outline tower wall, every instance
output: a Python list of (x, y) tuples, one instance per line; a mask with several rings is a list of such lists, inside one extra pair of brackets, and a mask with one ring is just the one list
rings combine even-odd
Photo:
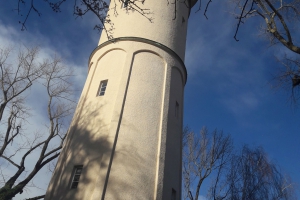
[[(151, 13), (144, 16), (137, 12), (125, 9), (121, 9), (121, 2), (117, 1), (110, 5), (109, 18), (113, 23), (113, 38), (125, 37), (127, 36), (134, 37), (138, 37), (151, 40), (159, 43), (164, 45), (168, 47), (178, 54), (183, 61), (184, 59), (186, 42), (187, 26), (188, 19), (189, 15), (189, 11), (188, 0), (185, 5), (185, 3), (178, 2), (176, 7), (172, 4), (166, 0), (146, 0), (144, 3), (143, 8), (148, 9), (145, 11)], [(107, 41), (107, 35), (103, 33), (99, 41), (99, 45), (106, 41)], [(152, 18), (152, 23), (147, 19)], [(115, 5), (116, 7), (116, 13), (115, 10)]]
[[(66, 200), (94, 200), (98, 199), (125, 200), (143, 200), (156, 199), (161, 200), (170, 199), (175, 195), (177, 200), (181, 198), (181, 150), (183, 110), (183, 92), (187, 75), (183, 61), (185, 48), (185, 43), (188, 9), (184, 4), (177, 6), (176, 18), (172, 20), (175, 14), (171, 6), (167, 6), (165, 1), (145, 1), (145, 7), (153, 10), (154, 23), (150, 23), (135, 12), (129, 14), (123, 9), (117, 18), (112, 17), (115, 28), (113, 41), (106, 41), (104, 33), (101, 38), (98, 46), (93, 52), (90, 58), (88, 76), (83, 90), (67, 137), (57, 165), (47, 191), (45, 199)], [(76, 189), (71, 189), (74, 166), (83, 166), (82, 172), (79, 183)], [(107, 79), (108, 82), (104, 96), (98, 96), (100, 82)]]

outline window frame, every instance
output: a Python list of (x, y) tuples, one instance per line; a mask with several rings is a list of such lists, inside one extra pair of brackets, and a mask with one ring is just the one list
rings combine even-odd
[[(70, 189), (77, 189), (78, 187), (78, 186), (82, 172), (83, 169), (83, 165), (78, 165), (74, 166), (72, 174), (71, 182), (70, 185)], [(78, 176), (78, 180), (75, 180), (75, 177)], [(77, 170), (80, 169), (80, 171), (78, 174)]]
[[(99, 87), (97, 92), (97, 96), (104, 96), (105, 94), (108, 83), (108, 79), (100, 81)], [(102, 85), (105, 84), (105, 86)]]

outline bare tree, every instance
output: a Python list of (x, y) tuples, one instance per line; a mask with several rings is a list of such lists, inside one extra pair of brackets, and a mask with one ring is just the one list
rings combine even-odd
[[(203, 183), (214, 171), (220, 170), (224, 168), (228, 163), (230, 159), (233, 146), (231, 137), (215, 130), (211, 133), (208, 132), (207, 128), (203, 127), (199, 134), (197, 134), (192, 131), (185, 130), (183, 137), (183, 164), (184, 198), (187, 199), (193, 199), (197, 200), (200, 194), (200, 190)], [(196, 185), (195, 189), (192, 188)]]
[[(151, 11), (143, 6), (145, 0), (116, 0), (112, 1), (108, 0), (73, 0), (73, 14), (77, 17), (82, 17), (88, 13), (92, 13), (100, 22), (94, 26), (94, 29), (101, 31), (103, 30), (107, 35), (108, 40), (113, 38), (113, 29), (114, 29), (112, 21), (110, 19), (110, 15), (107, 15), (109, 8), (109, 4), (114, 4), (110, 7), (114, 10), (110, 13), (113, 13), (116, 17), (118, 14), (118, 9), (121, 9), (116, 4), (121, 4), (126, 5), (126, 12), (137, 12), (143, 17), (144, 17), (150, 21), (148, 22), (152, 22)], [(19, 22), (21, 25), (21, 30), (26, 30), (26, 24), (30, 15), (34, 13), (41, 17), (41, 9), (35, 1), (31, 0), (15, 0), (17, 7), (13, 8), (21, 18)], [(66, 4), (66, 0), (46, 0), (42, 3), (48, 4), (55, 13), (61, 12), (61, 7)]]
[(295, 53), (300, 54), (299, 44), (295, 43), (300, 41), (297, 41), (297, 28), (296, 24), (299, 23), (300, 11), (300, 0), (294, 0), (290, 1), (284, 0), (232, 0), (230, 1), (236, 5), (237, 11), (236, 18), (238, 19), (238, 23), (234, 37), (237, 41), (237, 34), (241, 24), (248, 18), (257, 16), (261, 18), (264, 25), (261, 26), (261, 29), (264, 34), (268, 36), (272, 44), (279, 42), (287, 48)]
[[(0, 79), (1, 97), (0, 95), (1, 108), (0, 147), (0, 170), (2, 178), (0, 184), (0, 199), (10, 199), (19, 193), (22, 193), (25, 188), (33, 179), (41, 169), (59, 156), (66, 133), (64, 126), (66, 117), (72, 114), (74, 106), (72, 99), (72, 87), (70, 81), (72, 75), (72, 71), (62, 65), (60, 60), (56, 57), (51, 60), (40, 61), (38, 56), (39, 48), (25, 48), (21, 49), (17, 58), (14, 58), (12, 48), (0, 49), (0, 68), (1, 72)], [(40, 130), (34, 131), (25, 127), (29, 125), (30, 108), (27, 103), (31, 87), (41, 83), (45, 91), (46, 101), (40, 103), (44, 103), (46, 117), (48, 121), (46, 131)], [(35, 159), (31, 169), (28, 168), (27, 161), (31, 155), (35, 155)], [(9, 175), (4, 173), (5, 168), (9, 168), (13, 173)], [(41, 98), (43, 94), (39, 94), (37, 98)], [(36, 197), (32, 199), (43, 198), (41, 197)]]
[(230, 164), (230, 168), (223, 174), (223, 183), (218, 178), (211, 187), (209, 199), (220, 200), (222, 199), (227, 200), (258, 200), (262, 199), (269, 200), (290, 200), (295, 199), (293, 185), (289, 178), (281, 173), (278, 167), (271, 162), (268, 158), (267, 155), (261, 147), (251, 149), (245, 145), (241, 152), (232, 157)]
[(23, 100), (19, 98), (22, 94), (22, 93), (32, 86), (33, 81), (34, 81), (41, 76), (41, 70), (45, 67), (45, 63), (38, 65), (33, 62), (36, 58), (38, 52), (37, 48), (32, 49), (28, 49), (25, 51), (19, 53), (18, 57), (19, 63), (14, 67), (7, 63), (7, 61), (12, 51), (11, 47), (5, 49), (0, 49), (0, 66), (1, 74), (0, 81), (1, 87), (0, 112), (0, 121), (1, 121), (4, 111), (8, 103), (12, 101), (18, 102), (14, 100), (18, 99), (19, 103)]
[(274, 88), (276, 88), (283, 89), (289, 92), (290, 92), (290, 101), (294, 107), (295, 106), (296, 106), (300, 99), (300, 93), (299, 89), (300, 81), (300, 56), (299, 58), (295, 57), (293, 58), (289, 57), (285, 55), (281, 58), (276, 60), (280, 63), (280, 67), (278, 69), (274, 78), (274, 83), (275, 81)]
[(261, 35), (265, 37), (269, 40), (271, 45), (279, 43), (295, 54), (294, 56), (279, 58), (281, 64), (283, 69), (277, 76), (277, 80), (282, 83), (285, 82), (289, 82), (289, 88), (292, 88), (291, 100), (296, 104), (298, 97), (294, 95), (299, 89), (299, 68), (294, 66), (297, 65), (300, 55), (299, 33), (300, 5), (300, 0), (233, 0), (229, 0), (235, 7), (234, 15), (238, 21), (234, 36), (235, 40), (238, 41), (237, 37), (240, 26), (242, 24), (249, 18), (256, 17), (261, 19), (261, 23), (260, 27)]
[(204, 127), (200, 132), (200, 134), (196, 134), (192, 131), (185, 129), (183, 133), (183, 171), (184, 199), (198, 200), (200, 194), (200, 190), (204, 182), (210, 184), (210, 189), (202, 194), (204, 196), (206, 195), (208, 199), (217, 200), (270, 200), (292, 200), (296, 199), (294, 190), (294, 186), (290, 178), (282, 173), (279, 168), (269, 160), (267, 155), (264, 151), (262, 147), (257, 147), (252, 149), (244, 145), (240, 152), (234, 153), (232, 141), (231, 137), (215, 130), (211, 133)]
[[(300, 10), (300, 0), (231, 0), (229, 1), (235, 5), (236, 10), (234, 11), (236, 19), (238, 20), (234, 37), (238, 42), (237, 35), (241, 24), (243, 24), (246, 19), (257, 16), (261, 18), (264, 25), (260, 26), (262, 31), (270, 40), (272, 44), (279, 42), (293, 52), (300, 54), (300, 48), (298, 42), (296, 40), (299, 33), (295, 32), (298, 26)], [(73, 14), (77, 17), (82, 17), (88, 13), (92, 13), (99, 19), (99, 24), (95, 24), (95, 29), (100, 31), (104, 30), (108, 38), (112, 40), (113, 34), (113, 25), (107, 12), (109, 11), (109, 4), (113, 4), (112, 8), (114, 15), (118, 16), (117, 2), (126, 5), (126, 10), (136, 12), (147, 18), (152, 23), (151, 11), (143, 5), (146, 0), (116, 0), (112, 1), (108, 0), (74, 0), (73, 5)], [(41, 14), (40, 9), (33, 0), (15, 0), (17, 4), (15, 8), (13, 8), (22, 19), (18, 22), (22, 25), (21, 30), (25, 30), (28, 18), (33, 12), (40, 16)], [(61, 12), (62, 5), (66, 3), (66, 0), (46, 0), (43, 2), (50, 6), (54, 12)], [(189, 8), (191, 1), (187, 0), (180, 1), (176, 0), (172, 1), (166, 0), (166, 3), (171, 4), (170, 9), (174, 9), (175, 15), (176, 18), (177, 6), (178, 3), (183, 3)], [(198, 0), (198, 9), (197, 11), (201, 9), (203, 3), (205, 6), (204, 14), (207, 19), (207, 11), (213, 0)]]

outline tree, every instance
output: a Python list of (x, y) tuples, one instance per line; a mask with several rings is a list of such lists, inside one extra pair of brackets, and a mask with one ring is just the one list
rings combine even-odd
[(237, 12), (236, 17), (238, 21), (236, 32), (234, 37), (238, 42), (237, 35), (241, 23), (248, 18), (258, 16), (263, 20), (264, 24), (261, 28), (261, 31), (268, 37), (272, 44), (279, 42), (287, 48), (293, 52), (300, 54), (300, 49), (299, 45), (295, 44), (297, 34), (295, 33), (296, 27), (293, 27), (294, 23), (298, 22), (300, 15), (300, 0), (285, 1), (287, 0), (230, 0), (235, 4), (238, 11)]
[[(0, 168), (1, 178), (0, 199), (10, 199), (19, 193), (22, 193), (26, 186), (30, 183), (40, 170), (58, 157), (60, 153), (66, 133), (66, 129), (64, 127), (66, 119), (73, 111), (72, 96), (72, 86), (69, 82), (73, 72), (62, 65), (60, 60), (56, 56), (51, 60), (46, 60), (40, 61), (38, 55), (39, 51), (38, 48), (28, 48), (24, 47), (20, 49), (18, 56), (14, 56), (14, 52), (12, 48), (4, 48), (0, 49), (0, 86), (1, 90), (0, 101), (1, 107), (0, 118), (1, 122), (0, 135)], [(34, 127), (31, 129), (26, 129), (29, 124), (30, 112), (31, 107), (27, 106), (31, 88), (40, 84), (43, 86), (47, 98), (44, 105), (46, 117), (49, 123), (46, 131), (40, 130), (33, 131)], [(31, 169), (28, 169), (28, 158), (34, 154), (35, 159)], [(12, 171), (11, 175), (4, 172), (7, 167)], [(38, 99), (42, 97), (40, 93)], [(42, 197), (32, 199), (38, 199)]]
[[(99, 23), (94, 26), (94, 29), (98, 30), (99, 32), (103, 30), (107, 35), (108, 40), (113, 38), (113, 29), (114, 29), (112, 21), (110, 19), (110, 15), (107, 15), (109, 9), (109, 5), (112, 4), (115, 6), (112, 6), (114, 15), (118, 16), (118, 11), (116, 2), (118, 1), (119, 3), (126, 4), (126, 8), (127, 12), (138, 12), (142, 16), (149, 20), (149, 22), (152, 22), (151, 13), (149, 9), (143, 7), (145, 0), (119, 0), (115, 1), (105, 0), (75, 0), (72, 2), (73, 14), (77, 17), (82, 17), (87, 14), (91, 13), (99, 19)], [(21, 25), (21, 30), (26, 30), (26, 24), (29, 17), (32, 13), (36, 13), (39, 17), (42, 14), (40, 10), (41, 8), (36, 4), (39, 4), (31, 0), (15, 0), (17, 7), (13, 8), (21, 18), (19, 22)], [(43, 3), (47, 4), (55, 13), (61, 12), (61, 8), (63, 4), (66, 4), (66, 0), (45, 0)]]
[[(194, 132), (187, 129), (184, 131), (183, 140), (183, 168), (184, 198), (188, 200), (188, 198), (197, 200), (200, 194), (200, 189), (203, 183), (214, 171), (219, 170), (221, 171), (228, 164), (232, 149), (232, 141), (231, 137), (215, 130), (211, 133), (208, 132), (207, 128), (203, 127), (199, 134), (195, 134)], [(195, 189), (192, 188), (196, 185)]]
[(300, 84), (300, 58), (289, 58), (289, 57), (285, 55), (283, 59), (278, 59), (278, 63), (279, 61), (283, 67), (279, 73), (277, 74), (279, 74), (276, 79), (278, 83), (277, 87), (286, 89), (288, 91), (292, 84), (291, 97), (291, 102), (295, 105), (296, 105), (300, 98), (299, 88), (298, 88)]
[(264, 151), (262, 147), (250, 148), (245, 145), (239, 153), (234, 153), (232, 141), (231, 137), (215, 130), (209, 134), (207, 129), (203, 128), (199, 135), (186, 129), (183, 134), (183, 169), (184, 199), (198, 200), (200, 194), (200, 190), (204, 182), (210, 182), (210, 188), (207, 195), (208, 199), (217, 200), (259, 200), (263, 199), (268, 200), (290, 200), (295, 199), (293, 185), (289, 177), (282, 174), (278, 167), (269, 160), (267, 155)]
[[(296, 56), (287, 58), (290, 60), (299, 60), (300, 48), (298, 38), (299, 30), (297, 29), (300, 17), (300, 0), (228, 0), (234, 6), (232, 11), (237, 21), (237, 26), (234, 34), (234, 39), (238, 42), (238, 33), (241, 27), (248, 18), (257, 17), (261, 19), (262, 23), (260, 27), (261, 33), (270, 41), (271, 45), (280, 43), (289, 50), (297, 54)], [(114, 15), (118, 15), (117, 1), (95, 0), (75, 0), (70, 2), (69, 6), (73, 8), (73, 14), (77, 17), (82, 17), (87, 14), (91, 13), (96, 16), (99, 22), (94, 28), (100, 31), (104, 30), (107, 35), (107, 38), (112, 39), (114, 27), (110, 19), (110, 15), (106, 15), (109, 9), (109, 4), (113, 4), (115, 6), (112, 6)], [(14, 9), (20, 17), (21, 30), (25, 30), (28, 17), (33, 13), (41, 15), (41, 7), (32, 0), (16, 0), (17, 5)], [(295, 92), (300, 84), (300, 74), (298, 69), (293, 70), (292, 72), (285, 68), (285, 67), (289, 62), (285, 59), (280, 58), (284, 71), (278, 75), (277, 80), (281, 81), (284, 76), (284, 81), (289, 83), (289, 87), (293, 89), (292, 95), (292, 99), (295, 103), (299, 97), (295, 95), (298, 92)], [(118, 0), (118, 2), (126, 5), (127, 12), (137, 12), (152, 22), (151, 11), (143, 5), (146, 0)], [(61, 7), (66, 4), (66, 0), (47, 0), (43, 2), (48, 5), (55, 13), (61, 12)], [(198, 0), (198, 6), (197, 11), (201, 10), (204, 3), (205, 6), (204, 14), (207, 19), (207, 12), (212, 1), (213, 0)], [(179, 2), (188, 5), (188, 0), (180, 1), (176, 0), (172, 1), (165, 0), (170, 5), (170, 9), (174, 9), (175, 15), (176, 18), (176, 7)], [(285, 76), (287, 73), (294, 75)], [(290, 69), (295, 69), (292, 67), (287, 67)]]
[[(244, 24), (250, 18), (254, 18), (261, 19), (261, 23), (259, 27), (260, 31), (260, 35), (269, 40), (271, 45), (282, 44), (286, 49), (295, 54), (289, 57), (285, 56), (281, 58), (277, 58), (281, 64), (280, 72), (276, 75), (277, 87), (281, 87), (288, 90), (292, 87), (291, 99), (293, 103), (296, 103), (300, 97), (298, 92), (300, 84), (299, 56), (300, 52), (299, 34), (300, 4), (300, 0), (230, 0), (228, 1), (232, 9), (228, 12), (232, 13), (237, 20), (237, 24), (233, 38), (237, 41), (239, 41), (238, 34), (242, 24)], [(204, 14), (207, 19), (207, 12), (212, 1), (213, 0), (199, 0), (198, 11), (200, 10), (203, 2), (206, 2)], [(288, 84), (288, 88), (284, 87)]]
[(233, 156), (230, 163), (230, 167), (225, 173), (223, 182), (221, 183), (220, 179), (216, 179), (216, 182), (212, 186), (210, 192), (210, 198), (216, 200), (235, 200), (233, 199), (245, 200), (249, 199), (254, 200), (258, 200), (262, 199), (269, 200), (289, 200), (296, 199), (294, 195), (293, 185), (288, 177), (280, 172), (279, 168), (269, 160), (267, 155), (264, 151), (262, 147), (258, 147), (252, 149), (246, 146), (244, 146), (239, 154)]
[(236, 7), (235, 16), (238, 21), (234, 37), (238, 42), (237, 35), (241, 25), (249, 18), (256, 17), (261, 19), (262, 23), (260, 27), (261, 34), (269, 40), (271, 45), (279, 43), (295, 54), (289, 57), (285, 55), (283, 58), (277, 58), (282, 65), (281, 71), (276, 78), (279, 82), (278, 86), (282, 86), (284, 82), (289, 84), (289, 88), (293, 88), (292, 92), (291, 99), (296, 103), (299, 98), (297, 90), (299, 90), (300, 81), (299, 60), (300, 53), (299, 32), (298, 26), (300, 17), (300, 0), (290, 0), (292, 1), (284, 0), (229, 0)]
[[(294, 0), (290, 1), (286, 0), (231, 0), (229, 1), (235, 5), (235, 16), (238, 21), (236, 30), (234, 36), (235, 40), (238, 41), (237, 36), (240, 26), (248, 18), (259, 16), (263, 21), (265, 25), (261, 27), (262, 32), (269, 38), (272, 44), (279, 42), (293, 52), (300, 54), (300, 49), (299, 45), (295, 43), (297, 35), (294, 31), (298, 28), (292, 26), (298, 22), (300, 14), (300, 0)], [(108, 38), (112, 38), (113, 25), (110, 20), (110, 16), (107, 13), (109, 9), (109, 4), (113, 3), (114, 14), (118, 16), (118, 10), (116, 5), (116, 1), (94, 0), (84, 0), (76, 1), (73, 2), (73, 14), (77, 17), (81, 17), (91, 12), (98, 18), (99, 24), (95, 24), (95, 29), (100, 31), (104, 30), (108, 36)], [(16, 0), (18, 6), (14, 9), (21, 18), (19, 22), (21, 25), (21, 30), (25, 30), (28, 17), (34, 12), (40, 16), (41, 14), (40, 9), (33, 0)], [(136, 11), (146, 18), (152, 23), (151, 11), (143, 6), (143, 5), (146, 0), (118, 0), (121, 4), (126, 4), (127, 11)], [(45, 0), (44, 3), (48, 4), (54, 12), (61, 12), (61, 7), (67, 0)], [(187, 0), (180, 2), (176, 0), (173, 2), (166, 2), (175, 6), (170, 8), (176, 13), (176, 4), (181, 3), (188, 5)], [(207, 0), (204, 13), (207, 19), (207, 11), (212, 0)], [(201, 8), (202, 4), (202, 0), (198, 0), (198, 12)]]

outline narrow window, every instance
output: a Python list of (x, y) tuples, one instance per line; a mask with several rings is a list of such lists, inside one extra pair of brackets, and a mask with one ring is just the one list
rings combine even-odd
[(182, 19), (182, 25), (185, 21), (185, 18), (183, 16)]
[(100, 82), (99, 88), (97, 94), (97, 96), (103, 96), (105, 93), (108, 81), (109, 80), (104, 80)]
[(71, 185), (71, 189), (76, 189), (78, 185), (81, 173), (82, 173), (82, 170), (83, 166), (81, 165), (79, 166), (75, 166), (73, 172), (72, 180)]
[(122, 0), (122, 8), (124, 8), (128, 7), (129, 0)]
[(171, 200), (176, 200), (176, 190), (172, 188), (172, 191)]
[(179, 104), (176, 100), (175, 109), (175, 117), (178, 118), (179, 116)]

